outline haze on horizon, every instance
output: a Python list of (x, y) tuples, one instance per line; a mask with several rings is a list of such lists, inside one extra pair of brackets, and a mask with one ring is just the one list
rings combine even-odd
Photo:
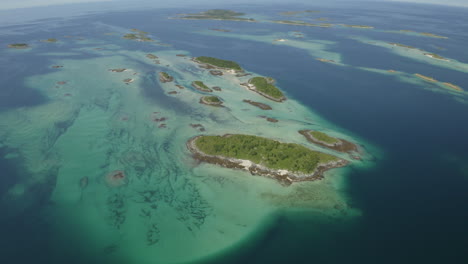
[[(111, 1), (124, 3), (130, 0), (0, 0), (0, 10), (14, 9), (19, 8), (24, 8), (42, 6), (59, 5), (75, 3), (103, 2), (109, 2)], [(464, 0), (447, 0), (443, 1), (439, 0), (380, 0), (378, 1), (399, 2), (424, 3), (429, 4), (449, 5), (454, 6), (459, 6), (468, 7), (468, 1)], [(195, 3), (208, 4), (212, 3), (215, 4), (219, 4), (219, 1), (209, 0), (200, 0), (196, 1), (188, 0), (174, 0), (168, 5), (167, 2), (161, 2), (161, 5), (168, 6), (174, 4), (176, 5), (185, 3), (190, 5)], [(255, 1), (256, 3), (261, 2), (267, 2), (284, 3), (284, 1), (278, 0), (258, 0), (260, 1)], [(246, 0), (239, 0), (234, 2), (242, 3), (246, 3)], [(362, 0), (339, 0), (342, 1), (364, 1)], [(301, 3), (300, 2), (304, 3), (304, 1), (292, 0), (295, 2)], [(151, 1), (151, 2), (155, 3), (159, 0)], [(130, 1), (134, 3), (136, 2)]]

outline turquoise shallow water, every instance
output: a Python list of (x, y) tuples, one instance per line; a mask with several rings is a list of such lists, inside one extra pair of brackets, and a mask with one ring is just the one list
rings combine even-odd
[[(173, 263), (209, 260), (215, 262), (260, 261), (279, 262), (293, 259), (304, 263), (308, 247), (321, 252), (316, 259), (339, 263), (340, 257), (329, 257), (337, 248), (352, 256), (358, 241), (369, 251), (374, 241), (373, 228), (387, 232), (386, 225), (375, 222), (397, 214), (395, 234), (410, 230), (417, 217), (403, 225), (402, 219), (418, 211), (430, 216), (431, 208), (410, 200), (418, 196), (434, 200), (423, 191), (434, 179), (431, 173), (456, 170), (451, 175), (462, 182), (464, 141), (457, 147), (441, 138), (434, 144), (427, 144), (440, 129), (427, 126), (435, 119), (454, 136), (463, 135), (466, 127), (454, 126), (467, 118), (457, 114), (466, 111), (466, 94), (452, 92), (413, 77), (414, 70), (436, 74), (439, 80), (451, 80), (463, 86), (466, 54), (443, 54), (453, 60), (451, 64), (430, 62), (416, 54), (390, 50), (380, 41), (382, 32), (348, 29), (306, 29), (266, 23), (244, 23), (212, 21), (191, 21), (166, 19), (181, 10), (153, 10), (93, 15), (67, 20), (43, 21), (36, 26), (15, 28), (24, 35), (11, 35), (11, 27), (4, 27), (3, 32), (10, 42), (26, 41), (33, 45), (31, 50), (2, 49), (2, 75), (10, 88), (2, 90), (2, 111), (0, 115), (2, 166), (12, 177), (2, 181), (2, 224), (7, 235), (2, 242), (6, 259), (26, 263), (29, 257), (19, 254), (28, 248), (38, 261), (53, 263), (72, 259), (77, 263), (103, 262), (118, 263)], [(332, 152), (309, 143), (296, 132), (301, 129), (318, 129), (360, 144), (363, 150), (363, 159), (346, 168), (328, 171), (323, 181), (298, 183), (285, 187), (269, 179), (194, 161), (185, 146), (187, 139), (200, 134), (246, 133), (302, 144), (328, 153)], [(221, 77), (213, 76), (190, 60), (191, 56), (206, 55), (236, 60), (252, 75), (273, 76), (289, 99), (281, 104), (270, 101), (239, 86), (251, 76), (238, 77), (228, 73)], [(209, 86), (220, 86), (223, 90), (212, 92), (223, 100), (225, 108), (217, 108), (199, 104), (199, 98), (204, 95), (190, 86), (193, 80), (202, 80)], [(135, 27), (149, 32), (157, 43), (145, 43), (125, 40), (120, 37)], [(116, 170), (124, 171), (126, 178), (115, 186), (106, 181), (106, 176)], [(242, 102), (244, 98), (273, 105), (273, 111), (264, 111)], [(166, 71), (175, 77), (176, 83), (159, 83), (157, 76), (158, 71)], [(450, 165), (425, 167), (431, 157), (425, 153), (431, 153)], [(380, 58), (366, 57), (365, 52), (379, 46)], [(277, 15), (274, 7), (256, 16), (261, 19)], [(37, 41), (51, 36), (59, 38), (59, 43), (45, 43)], [(214, 27), (228, 27), (233, 32), (225, 33), (208, 30)], [(157, 54), (160, 65), (145, 57), (148, 53)], [(293, 30), (304, 30), (304, 38), (294, 39)], [(428, 113), (431, 103), (446, 111)], [(324, 64), (315, 58), (333, 59), (337, 64)], [(277, 118), (279, 123), (268, 123), (261, 115)], [(204, 132), (194, 128), (189, 124), (203, 124)], [(369, 201), (387, 201), (387, 207)], [(398, 69), (399, 74), (389, 74), (387, 69)], [(125, 72), (110, 72), (116, 68), (127, 68)], [(429, 50), (422, 38), (417, 44)], [(288, 38), (286, 42), (276, 43), (277, 38)], [(122, 81), (128, 78), (135, 80), (127, 85)], [(414, 186), (408, 194), (403, 186)], [(402, 41), (416, 37), (402, 35)], [(385, 122), (388, 126), (385, 131), (379, 129)], [(347, 21), (336, 14), (333, 19)], [(442, 45), (442, 39), (433, 42)]]

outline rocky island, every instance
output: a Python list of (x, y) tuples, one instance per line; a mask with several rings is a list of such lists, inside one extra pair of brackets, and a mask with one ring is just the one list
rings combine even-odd
[(272, 107), (266, 104), (250, 100), (244, 99), (243, 102), (244, 102), (259, 108), (263, 110), (272, 110)]
[(271, 22), (279, 24), (283, 24), (300, 26), (319, 27), (327, 28), (333, 26), (333, 24), (325, 23), (316, 24), (300, 21), (281, 20), (273, 20), (275, 21), (271, 21)]
[(255, 20), (251, 18), (248, 18), (240, 17), (246, 15), (243, 13), (241, 13), (229, 10), (221, 9), (214, 9), (206, 11), (200, 13), (190, 14), (183, 14), (179, 17), (177, 18), (182, 19), (186, 19), (207, 20), (225, 20), (238, 21), (255, 22)]
[(222, 106), (223, 102), (221, 101), (219, 97), (215, 96), (205, 96), (200, 98), (200, 103), (203, 104), (213, 106)]
[(249, 135), (232, 135), (228, 134), (221, 136), (198, 136), (191, 139), (187, 142), (187, 146), (193, 156), (197, 160), (230, 168), (247, 170), (253, 175), (259, 175), (275, 179), (285, 185), (289, 185), (294, 182), (318, 180), (323, 178), (323, 173), (328, 170), (334, 168), (342, 167), (348, 164), (349, 162), (334, 156), (313, 150), (301, 145), (292, 143), (284, 143), (271, 139)]
[(281, 102), (285, 100), (286, 100), (286, 98), (283, 94), (279, 89), (279, 88), (274, 85), (275, 81), (273, 78), (267, 77), (254, 77), (249, 80), (248, 83), (240, 84), (246, 87), (250, 90), (255, 92), (265, 97), (266, 98), (276, 102)]
[(214, 91), (207, 86), (201, 81), (193, 81), (192, 84), (192, 86), (198, 90), (202, 91), (203, 92), (210, 92)]
[(332, 137), (323, 132), (312, 130), (302, 130), (298, 132), (307, 138), (306, 139), (310, 142), (321, 146), (330, 149), (337, 151), (346, 153), (353, 152), (357, 151), (357, 146), (350, 142), (343, 139)]
[(456, 91), (462, 92), (464, 91), (461, 87), (451, 83), (445, 82), (441, 83), (446, 87), (447, 87)]
[(159, 79), (162, 83), (171, 82), (175, 79), (172, 76), (165, 72), (159, 72)]
[(8, 46), (9, 48), (20, 49), (26, 49), (30, 47), (28, 44), (24, 43), (15, 43), (13, 44), (9, 44)]

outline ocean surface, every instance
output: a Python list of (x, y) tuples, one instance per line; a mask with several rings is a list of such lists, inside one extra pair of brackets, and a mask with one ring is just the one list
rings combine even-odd
[[(314, 5), (253, 5), (199, 6), (195, 8), (161, 8), (149, 3), (144, 6), (114, 5), (99, 3), (0, 12), (0, 145), (0, 263), (468, 263), (468, 58), (468, 8), (395, 3), (318, 3)], [(362, 160), (353, 160), (348, 167), (328, 171), (323, 180), (282, 185), (271, 179), (194, 161), (185, 145), (191, 137), (202, 134), (246, 133), (297, 143), (345, 158), (351, 157), (309, 144), (297, 131), (302, 129), (317, 129), (358, 144)], [(209, 56), (236, 61), (251, 75), (242, 77), (227, 73), (221, 77), (213, 76), (189, 59), (195, 56)], [(274, 103), (240, 86), (252, 76), (271, 76), (289, 99), (282, 103)], [(201, 12), (213, 8), (226, 8), (245, 13), (259, 22), (176, 19), (178, 14)], [(218, 108), (200, 104), (198, 99), (205, 94), (190, 86), (195, 79), (223, 89), (212, 93), (222, 98), (225, 107)], [(275, 24), (271, 20), (296, 20), (308, 22), (374, 26), (372, 30), (337, 25), (329, 28)], [(135, 28), (146, 32), (155, 42), (140, 42), (121, 38)], [(415, 77), (415, 72), (458, 85), (466, 91), (461, 92)], [(273, 111), (264, 111), (244, 103), (244, 98), (272, 105)], [(174, 76), (175, 82), (162, 84), (157, 78), (161, 70)], [(283, 16), (280, 12), (308, 9), (321, 12)], [(32, 47), (22, 50), (8, 49), (10, 43), (27, 43)], [(117, 171), (124, 171), (125, 179), (115, 182), (108, 180)], [(427, 52), (439, 54), (449, 60), (443, 61), (424, 56)], [(427, 32), (447, 37), (438, 39), (419, 34)], [(402, 43), (419, 49), (392, 46), (388, 43)], [(264, 116), (279, 119), (278, 123), (267, 122)], [(41, 41), (49, 38), (58, 38), (54, 44)], [(109, 71), (120, 68), (128, 69), (122, 72)], [(157, 55), (157, 59), (148, 58), (147, 54)]]

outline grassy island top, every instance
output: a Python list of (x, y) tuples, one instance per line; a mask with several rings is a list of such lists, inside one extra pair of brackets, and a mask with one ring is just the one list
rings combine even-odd
[(333, 144), (341, 142), (339, 140), (324, 133), (319, 131), (310, 131), (309, 133), (316, 139), (326, 143), (329, 144)]
[(171, 79), (173, 77), (166, 72), (160, 72), (160, 73), (163, 77), (167, 79)]
[(255, 86), (255, 88), (259, 91), (268, 95), (276, 99), (280, 99), (284, 98), (284, 96), (282, 92), (274, 85), (274, 81), (272, 78), (268, 77), (254, 77), (249, 80), (249, 84), (250, 83)]
[(239, 64), (233, 61), (225, 60), (220, 59), (211, 57), (203, 56), (202, 56), (194, 58), (199, 62), (209, 64), (218, 67), (231, 69), (236, 70), (242, 70), (242, 69)]
[(187, 14), (180, 18), (185, 19), (205, 19), (224, 20), (245, 21), (255, 21), (254, 19), (250, 18), (245, 18), (239, 17), (245, 15), (244, 13), (241, 13), (229, 10), (221, 9), (214, 9), (203, 12), (194, 14)]
[(195, 81), (191, 84), (196, 87), (195, 88), (199, 89), (203, 91), (210, 92), (212, 92), (212, 90), (201, 81)]
[(234, 158), (238, 159), (249, 160), (253, 162), (275, 170), (283, 169), (288, 171), (308, 174), (313, 173), (319, 164), (338, 160), (340, 159), (331, 155), (315, 151), (301, 145), (292, 143), (283, 143), (271, 139), (248, 135), (229, 135), (227, 136), (201, 136), (195, 142), (196, 147), (205, 154), (210, 155), (219, 155), (228, 158)]
[(204, 96), (203, 99), (205, 102), (212, 103), (221, 103), (222, 101), (216, 96)]
[(29, 48), (29, 45), (25, 43), (15, 43), (13, 44), (9, 44), (8, 46), (9, 48), (13, 48), (22, 49)]

